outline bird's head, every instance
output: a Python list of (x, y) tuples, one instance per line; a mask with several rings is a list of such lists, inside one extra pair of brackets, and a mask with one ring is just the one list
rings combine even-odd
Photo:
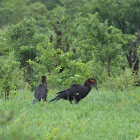
[(98, 91), (97, 82), (96, 84), (96, 79), (90, 78), (87, 80), (91, 87), (91, 85), (94, 86)]

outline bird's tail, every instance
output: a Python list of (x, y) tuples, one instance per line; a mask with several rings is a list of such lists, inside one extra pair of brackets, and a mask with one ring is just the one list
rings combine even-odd
[(53, 99), (48, 102), (49, 103), (55, 101), (59, 101), (57, 100), (61, 99), (61, 97), (57, 97)]

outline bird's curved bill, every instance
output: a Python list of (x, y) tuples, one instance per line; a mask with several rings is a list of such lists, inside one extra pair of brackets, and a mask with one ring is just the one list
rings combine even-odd
[(93, 85), (96, 89), (97, 91), (98, 89), (97, 84), (95, 82)]

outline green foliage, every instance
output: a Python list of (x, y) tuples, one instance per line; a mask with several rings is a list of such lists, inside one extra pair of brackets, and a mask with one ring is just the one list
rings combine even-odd
[(69, 15), (74, 16), (75, 13), (79, 11), (79, 8), (80, 10), (84, 3), (84, 0), (60, 0), (60, 1), (64, 8), (66, 8), (66, 11)]
[(66, 14), (66, 9), (62, 7), (59, 6), (54, 9), (54, 10), (50, 12), (50, 19), (49, 23), (50, 29), (54, 32), (53, 37), (53, 41), (55, 48), (56, 49), (60, 49), (65, 52), (69, 51), (71, 31), (71, 18), (70, 16)]
[(38, 18), (38, 16), (41, 16), (39, 15), (43, 16), (47, 15), (47, 9), (45, 5), (39, 2), (32, 4), (28, 7), (29, 9), (28, 17), (29, 15), (29, 17)]
[[(17, 58), (21, 63), (22, 66), (26, 66), (27, 65), (26, 61), (30, 59), (34, 59), (36, 55), (35, 50), (35, 48), (34, 44), (35, 46), (34, 38), (36, 30), (36, 25), (35, 27), (36, 21), (33, 19), (28, 19), (26, 20), (26, 19), (20, 22), (16, 25), (12, 25), (9, 29), (7, 33), (9, 37), (10, 41), (11, 42)], [(37, 40), (36, 41), (37, 43)]]
[(140, 15), (140, 11), (139, 7), (140, 5), (140, 1), (138, 0), (130, 1), (132, 0), (124, 0), (120, 1), (114, 0), (99, 0), (101, 1), (96, 0), (92, 0), (90, 1), (86, 1), (84, 5), (81, 9), (81, 11), (84, 11), (87, 15), (87, 13), (91, 13), (93, 14), (97, 12), (99, 13), (100, 20), (103, 22), (106, 20), (108, 20), (110, 25), (114, 26), (122, 30), (124, 34), (125, 33), (133, 33), (133, 34), (138, 30), (139, 26), (140, 19), (138, 15)]
[(18, 23), (18, 24), (10, 26), (8, 31), (7, 34), (8, 34), (11, 41), (12, 42), (19, 42), (16, 44), (21, 45), (25, 45), (33, 43), (32, 41), (31, 43), (31, 38), (32, 38), (36, 31), (36, 25), (35, 27), (36, 23), (36, 21), (35, 20), (31, 18), (32, 19), (25, 19)]
[(1, 13), (0, 19), (2, 22), (1, 21), (1, 26), (4, 26), (12, 23), (16, 23), (18, 22), (26, 16), (27, 9), (25, 1), (21, 0), (9, 0), (5, 1), (2, 1), (2, 8), (0, 8), (0, 13)]
[(31, 60), (35, 60), (35, 58), (37, 55), (36, 45), (39, 43), (44, 41), (45, 39), (46, 41), (46, 36), (45, 36), (42, 34), (38, 34), (37, 25), (36, 27), (37, 21), (33, 19), (24, 19), (16, 25), (12, 25), (9, 29), (7, 33), (7, 34), (9, 38), (9, 42), (11, 45), (15, 53), (15, 57), (16, 57), (18, 61), (20, 61), (22, 69), (23, 67), (24, 69), (24, 74), (26, 78), (27, 81), (31, 84), (32, 81), (34, 81), (33, 76), (34, 73), (30, 72), (32, 71), (32, 67), (29, 66), (28, 62), (29, 58)]
[[(49, 1), (41, 0), (25, 0), (27, 1), (19, 0), (9, 0), (0, 2), (0, 21), (1, 19), (0, 28), (1, 26), (0, 34), (0, 53), (2, 60), (6, 60), (8, 65), (9, 61), (7, 57), (10, 52), (14, 52), (13, 57), (14, 61), (18, 63), (18, 71), (24, 71), (24, 78), (32, 87), (34, 89), (42, 75), (46, 75), (49, 88), (58, 87), (67, 87), (74, 83), (81, 83), (88, 77), (95, 77), (102, 85), (107, 84), (109, 87), (109, 83), (104, 83), (102, 79), (108, 79), (109, 76), (111, 80), (114, 86), (116, 81), (118, 88), (122, 89), (122, 86), (118, 83), (123, 83), (127, 89), (128, 88), (125, 83), (125, 77), (121, 77), (119, 76), (127, 72), (124, 70), (129, 68), (128, 61), (126, 54), (131, 54), (130, 43), (136, 41), (137, 47), (132, 50), (132, 59), (134, 59), (135, 55), (139, 55), (139, 33), (137, 30), (139, 27), (139, 1), (137, 0), (132, 1), (128, 0), (124, 1), (110, 0), (104, 1), (106, 0), (97, 1), (99, 0), (74, 0), (58, 0), (60, 1), (53, 0)], [(133, 77), (131, 81), (139, 82), (139, 75), (137, 75), (137, 79)], [(137, 32), (137, 38), (133, 35), (136, 30)], [(128, 85), (133, 86), (129, 82)], [(112, 88), (111, 84), (109, 88)], [(132, 34), (125, 34), (130, 33)]]
[(9, 44), (8, 43), (5, 33), (6, 32), (1, 32), (0, 30), (0, 35), (1, 33), (0, 38), (0, 56), (2, 56), (6, 55), (10, 52), (10, 48), (11, 49)]
[(13, 12), (12, 9), (8, 8), (0, 8), (0, 18), (1, 24), (0, 22), (0, 27), (4, 27), (6, 25), (11, 21), (11, 17)]
[[(52, 88), (52, 87), (61, 86), (67, 86), (75, 82), (81, 82), (91, 75), (91, 74), (87, 69), (87, 65), (84, 63), (71, 59), (73, 56), (73, 52), (69, 52), (65, 53), (60, 49), (57, 50), (53, 49), (52, 48), (51, 44), (48, 42), (44, 43), (46, 44), (38, 44), (37, 49), (37, 53), (38, 51), (35, 61), (33, 61), (29, 60), (29, 64), (33, 67), (34, 73), (38, 73), (38, 74), (34, 76), (38, 78), (35, 79), (40, 79), (41, 75), (44, 75), (44, 73), (47, 77), (48, 86)], [(59, 73), (59, 72), (62, 67), (64, 67), (64, 69), (62, 73)], [(58, 66), (56, 66), (56, 65), (59, 60), (60, 65)], [(34, 85), (35, 87), (35, 82)], [(51, 60), (51, 64), (50, 62)]]
[[(87, 18), (77, 15), (77, 17), (75, 21), (74, 29), (75, 29), (77, 34), (76, 37), (78, 38), (79, 42), (78, 41), (76, 48), (75, 46), (76, 52), (76, 56), (81, 58), (83, 62), (92, 61), (93, 61), (94, 65), (94, 67), (98, 67), (99, 69), (102, 69), (101, 72), (104, 68), (108, 71), (108, 75), (111, 76), (111, 73), (116, 73), (116, 69), (119, 70), (117, 74), (122, 71), (120, 71), (120, 67), (127, 67), (126, 61), (125, 66), (123, 62), (124, 62), (126, 58), (124, 58), (126, 54), (125, 54), (123, 46), (127, 44), (128, 46), (128, 42), (134, 38), (132, 35), (126, 35), (122, 33), (122, 31), (112, 26), (110, 26), (108, 25), (108, 21), (106, 21), (103, 23), (102, 24), (98, 18), (98, 14), (92, 15), (93, 14), (88, 14)], [(102, 67), (103, 68), (99, 68), (100, 67), (98, 66)]]
[(0, 68), (1, 66), (0, 75), (0, 80), (1, 78), (0, 84), (0, 88), (1, 86), (0, 90), (1, 94), (3, 92), (7, 93), (5, 92), (8, 92), (13, 89), (20, 88), (24, 88), (25, 86), (23, 85), (25, 85), (23, 77), (23, 72), (24, 71), (20, 70), (20, 63), (17, 61), (16, 60), (12, 51), (7, 57), (2, 57), (1, 55), (0, 60)]
[(28, 3), (32, 3), (30, 4), (40, 2), (46, 6), (48, 8), (46, 9), (53, 10), (58, 4), (59, 6), (60, 2), (59, 0), (46, 0), (48, 1), (44, 0), (39, 1), (41, 0), (28, 0)]
[(126, 71), (121, 72), (119, 76), (116, 76), (118, 75), (112, 77), (108, 77), (104, 79), (103, 84), (105, 88), (106, 89), (111, 90), (109, 89), (114, 90), (120, 90), (122, 91), (126, 89), (130, 89), (131, 87), (135, 85), (135, 79), (132, 74), (132, 71), (128, 69), (124, 70)]

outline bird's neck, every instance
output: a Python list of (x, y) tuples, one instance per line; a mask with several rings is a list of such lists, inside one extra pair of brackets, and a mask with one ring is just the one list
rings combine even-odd
[(42, 84), (46, 84), (46, 76), (42, 76), (41, 79)]
[(88, 86), (89, 92), (91, 89), (91, 85), (87, 82), (85, 82), (84, 84), (87, 88)]

